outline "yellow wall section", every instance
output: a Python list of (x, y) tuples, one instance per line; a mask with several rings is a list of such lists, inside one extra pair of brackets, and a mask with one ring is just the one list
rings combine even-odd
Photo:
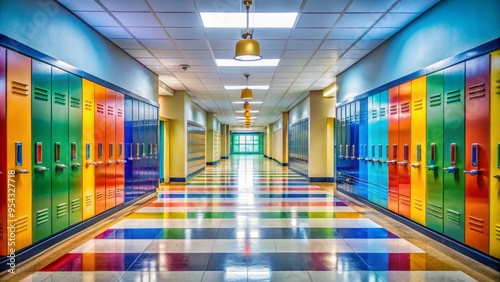
[[(94, 199), (95, 187), (95, 166), (89, 164), (89, 162), (94, 162), (94, 108), (94, 90), (95, 86), (93, 82), (84, 79), (82, 80), (83, 96), (83, 138), (82, 142), (83, 162), (83, 195), (84, 199), (83, 212), (83, 219), (87, 219), (91, 217), (95, 214), (95, 203)], [(86, 159), (87, 152), (86, 143), (90, 143), (90, 158)]]
[(282, 139), (283, 141), (282, 134), (283, 136), (282, 129), (283, 128), (275, 129), (273, 128), (272, 139), (272, 158), (277, 161), (281, 163), (283, 162), (283, 144)]
[[(412, 148), (410, 149), (411, 155), (410, 164), (420, 164), (419, 168), (411, 167), (411, 219), (423, 225), (425, 224), (426, 198), (426, 173), (425, 169), (426, 159), (426, 77), (424, 76), (412, 81), (411, 123), (411, 142)], [(417, 145), (420, 144), (421, 150), (421, 157), (420, 161), (417, 161)]]
[(500, 170), (499, 166), (500, 164), (498, 147), (500, 146), (500, 130), (498, 126), (500, 119), (500, 49), (491, 54), (491, 83), (490, 87), (491, 91), (490, 118), (490, 137), (491, 151), (490, 172), (491, 173), (490, 182), (490, 255), (500, 259)]
[[(8, 49), (7, 54), (7, 152), (8, 170), (24, 169), (32, 173), (31, 128), (31, 65), (31, 59)], [(16, 218), (15, 246), (9, 246), (9, 249), (13, 247), (18, 250), (32, 244), (32, 220), (31, 216), (32, 202), (32, 174), (18, 174), (15, 178), (15, 183), (9, 183), (15, 185), (16, 193), (15, 203), (16, 207), (15, 220)], [(16, 166), (16, 142), (22, 142), (22, 165)], [(19, 129), (21, 124), (25, 130)]]

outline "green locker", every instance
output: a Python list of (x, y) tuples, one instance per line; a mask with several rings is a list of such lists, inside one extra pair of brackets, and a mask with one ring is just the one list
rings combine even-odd
[(52, 101), (51, 90), (51, 66), (35, 60), (32, 60), (32, 128), (32, 157), (33, 155), (32, 184), (33, 185), (32, 194), (33, 243), (34, 243), (51, 235), (51, 195), (52, 175), (50, 170), (52, 170), (52, 158), (51, 125), (51, 105)]
[(464, 108), (465, 67), (463, 63), (444, 70), (444, 156), (443, 160), (444, 164), (443, 172), (444, 200), (444, 234), (462, 242), (465, 240), (465, 224), (464, 220), (465, 208), (465, 176), (462, 172), (465, 168), (465, 131)]
[(426, 196), (427, 205), (426, 210), (426, 226), (443, 234), (443, 149), (444, 124), (443, 117), (443, 98), (444, 78), (443, 71), (438, 71), (427, 76), (427, 148), (426, 157), (427, 161)]
[(82, 79), (71, 74), (69, 76), (69, 95), (70, 99), (69, 116), (69, 150), (71, 167), (69, 170), (69, 199), (70, 209), (69, 224), (74, 225), (82, 220), (82, 171), (81, 164), (83, 163), (82, 156), (82, 105)]
[(52, 182), (52, 234), (56, 233), (68, 227), (69, 221), (69, 207), (68, 203), (69, 197), (69, 172), (70, 166), (69, 157), (69, 112), (68, 73), (56, 68), (52, 68), (52, 141), (53, 151)]

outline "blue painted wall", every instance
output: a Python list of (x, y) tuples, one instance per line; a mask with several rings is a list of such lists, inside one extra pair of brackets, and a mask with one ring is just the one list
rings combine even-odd
[(158, 102), (158, 81), (157, 76), (122, 50), (94, 30), (54, 0), (0, 0), (0, 33), (47, 55), (70, 65), (80, 70), (104, 80), (150, 100)]
[(337, 101), (341, 102), (347, 100), (426, 67), (500, 37), (500, 0), (444, 0), (437, 4), (372, 52), (337, 77), (338, 92)]

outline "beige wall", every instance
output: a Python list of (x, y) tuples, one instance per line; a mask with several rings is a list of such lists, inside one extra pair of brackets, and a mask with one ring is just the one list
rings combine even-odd
[(229, 130), (229, 125), (221, 125), (221, 157), (228, 157), (229, 155), (229, 135), (230, 137)]
[(310, 97), (308, 96), (300, 102), (293, 108), (289, 111), (289, 121), (288, 125), (291, 125), (296, 123), (302, 120), (310, 117), (310, 111), (311, 107), (310, 102)]
[(164, 144), (160, 144), (163, 146), (164, 150), (164, 177), (165, 181), (163, 182), (167, 183), (170, 182), (170, 161), (169, 163), (170, 157), (170, 134), (169, 130), (170, 126), (169, 124), (169, 120), (162, 117), (159, 118), (163, 121), (164, 121)]

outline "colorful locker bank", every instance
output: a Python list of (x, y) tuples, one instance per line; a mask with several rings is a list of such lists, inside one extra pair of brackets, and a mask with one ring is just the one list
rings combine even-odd
[[(338, 157), (336, 166), (338, 189), (358, 196), (387, 209), (395, 216), (403, 216), (417, 223), (421, 226), (437, 232), (449, 242), (478, 251), (487, 257), (500, 258), (500, 132), (498, 125), (500, 116), (500, 50), (483, 54), (470, 52), (439, 64), (440, 68), (435, 66), (425, 69), (426, 75), (421, 76), (421, 70), (410, 80), (387, 84), (385, 91), (378, 89), (361, 96), (358, 100), (350, 100), (337, 106), (336, 152)], [(359, 155), (357, 165), (351, 164), (351, 157)]]
[[(114, 90), (112, 85), (102, 81), (96, 83), (63, 69), (51, 65), (52, 59), (42, 62), (6, 48), (0, 47), (0, 178), (1, 182), (0, 191), (0, 257), (7, 256), (13, 248), (17, 253), (33, 244), (44, 240), (96, 215), (157, 188), (158, 164), (155, 157), (157, 150), (157, 107), (144, 101), (140, 101), (132, 94), (126, 95)], [(141, 156), (147, 157), (151, 161), (140, 164), (141, 171), (126, 170), (126, 155), (131, 156), (131, 145), (127, 154), (126, 136), (141, 143), (140, 150)], [(133, 114), (133, 107), (126, 107), (125, 100), (142, 105), (136, 121), (142, 128), (138, 131), (127, 125), (125, 119)], [(15, 236), (10, 234), (7, 225), (9, 201), (16, 205), (15, 219), (16, 223)], [(126, 197), (126, 179), (141, 186), (137, 194)], [(15, 183), (15, 199), (9, 200), (8, 179)], [(8, 241), (9, 236), (15, 239), (13, 243)]]

